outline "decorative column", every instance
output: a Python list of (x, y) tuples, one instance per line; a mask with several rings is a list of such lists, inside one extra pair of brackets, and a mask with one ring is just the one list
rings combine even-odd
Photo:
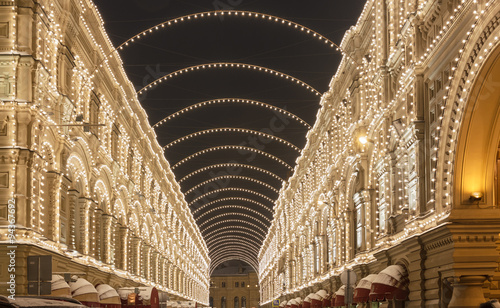
[(46, 206), (45, 210), (48, 215), (45, 226), (46, 233), (46, 237), (54, 241), (59, 241), (59, 211), (55, 209), (57, 209), (58, 205), (57, 194), (59, 190), (59, 181), (60, 175), (54, 172), (45, 172), (45, 178), (44, 182), (45, 184), (43, 188), (44, 192), (43, 197), (47, 197), (45, 198), (48, 199), (43, 202)]
[(75, 230), (77, 225), (76, 221), (78, 218), (76, 211), (77, 207), (78, 193), (76, 190), (70, 190), (68, 193), (69, 215), (69, 219), (68, 223), (69, 231), (68, 248), (71, 250), (77, 250), (76, 243), (76, 230)]
[(119, 230), (117, 226), (118, 224), (116, 217), (112, 216), (109, 232), (110, 244), (110, 249), (109, 254), (110, 252), (109, 259), (109, 263), (116, 266), (117, 262), (116, 261), (117, 247), (119, 244), (119, 238), (117, 242), (117, 240), (116, 236), (119, 232), (118, 233)]
[(453, 294), (448, 308), (469, 308), (478, 307), (480, 303), (485, 301), (484, 295), (482, 287), (484, 282), (494, 275), (495, 270), (497, 270), (500, 259), (500, 255), (497, 247), (500, 231), (499, 209), (487, 209), (477, 210), (478, 209), (463, 210), (457, 209), (452, 211), (450, 218), (452, 224), (446, 226), (450, 233), (453, 243), (453, 257), (452, 259), (453, 277), (447, 277), (451, 280), (453, 287)]
[(76, 218), (79, 222), (79, 230), (75, 230), (79, 233), (76, 235), (76, 239), (78, 239), (76, 246), (78, 251), (85, 255), (90, 255), (91, 253), (90, 245), (89, 241), (92, 230), (90, 228), (90, 218), (91, 220), (90, 214), (92, 210), (90, 205), (91, 205), (90, 201), (85, 198), (81, 197), (78, 200), (78, 215)]
[(150, 254), (151, 248), (148, 244), (143, 244), (142, 247), (142, 258), (140, 276), (148, 280), (152, 279), (151, 278), (150, 271)]
[(107, 214), (102, 214), (101, 218), (102, 224), (101, 232), (102, 232), (100, 238), (102, 238), (102, 250), (100, 256), (103, 262), (107, 264), (111, 264), (111, 243), (112, 221), (112, 216), (111, 216)]
[(140, 269), (141, 249), (141, 239), (138, 237), (134, 236), (132, 239), (132, 247), (131, 266), (131, 270), (135, 275), (140, 276)]
[(372, 195), (374, 192), (374, 190), (364, 190), (360, 193), (363, 195), (363, 205), (362, 205), (364, 213), (364, 226), (365, 224), (364, 231), (364, 250), (371, 250), (373, 242), (374, 236), (373, 237), (374, 223), (376, 222), (375, 217), (376, 217), (375, 212), (374, 206), (372, 204)]
[(98, 208), (97, 207), (94, 211), (94, 220), (95, 224), (94, 229), (94, 234), (95, 234), (93, 239), (94, 247), (94, 258), (97, 260), (103, 260), (102, 242), (102, 232), (103, 226), (102, 217), (103, 213), (102, 209)]
[(129, 230), (129, 229), (126, 227), (119, 227), (119, 232), (118, 230), (119, 237), (118, 242), (119, 240), (118, 249), (116, 253), (118, 268), (125, 270), (125, 271), (129, 269), (128, 265), (127, 267), (128, 253)]
[(158, 260), (159, 256), (159, 253), (156, 251), (152, 251), (151, 256), (151, 266), (149, 266), (150, 272), (150, 280), (154, 282), (154, 283), (158, 283), (159, 282), (158, 278), (159, 266)]

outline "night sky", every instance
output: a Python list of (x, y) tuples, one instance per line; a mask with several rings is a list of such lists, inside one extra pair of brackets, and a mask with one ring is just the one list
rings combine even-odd
[[(125, 47), (120, 53), (128, 76), (138, 90), (161, 76), (186, 67), (217, 62), (235, 62), (263, 66), (288, 74), (309, 84), (320, 92), (325, 92), (340, 60), (338, 52), (311, 36), (278, 22), (247, 17), (226, 16), (192, 19), (157, 31)], [(306, 26), (339, 44), (346, 30), (356, 23), (366, 0), (323, 0), (305, 1), (283, 0), (227, 0), (205, 1), (143, 0), (94, 0), (102, 15), (108, 35), (116, 46), (144, 29), (174, 18), (189, 14), (223, 9), (240, 10), (271, 14)], [(213, 68), (181, 74), (162, 83), (139, 97), (148, 114), (150, 125), (183, 108), (204, 101), (225, 98), (238, 98), (258, 101), (276, 106), (297, 115), (312, 126), (319, 106), (319, 96), (287, 80), (260, 71), (230, 68)], [(198, 108), (178, 116), (155, 129), (160, 145), (164, 146), (180, 137), (203, 130), (226, 127), (249, 129), (275, 135), (302, 149), (305, 144), (306, 126), (275, 111), (253, 105), (223, 103)], [(207, 148), (228, 145), (238, 145), (251, 147), (274, 155), (293, 168), (299, 152), (282, 143), (244, 133), (234, 131), (202, 135), (176, 144), (164, 151), (172, 167), (185, 157)], [(196, 157), (174, 169), (177, 180), (200, 168), (214, 164), (235, 163), (249, 165), (265, 169), (286, 180), (292, 173), (283, 164), (274, 159), (246, 150), (217, 150)], [(271, 209), (274, 204), (260, 195), (238, 191), (220, 191), (207, 196), (190, 206), (193, 212), (205, 203), (216, 201), (213, 206), (240, 205), (259, 212), (272, 219), (272, 212), (255, 203), (230, 199), (238, 197), (251, 199)], [(183, 192), (204, 181), (223, 175), (245, 176), (267, 183), (279, 191), (282, 182), (275, 177), (249, 168), (210, 168), (181, 182)], [(242, 178), (222, 178), (185, 195), (188, 203), (201, 194), (215, 189), (236, 187), (250, 189), (273, 200), (277, 199), (277, 193), (268, 187)], [(201, 231), (204, 235), (222, 226), (233, 226), (234, 221), (210, 227), (214, 222), (226, 219), (246, 219), (240, 215), (229, 216), (206, 223)], [(228, 211), (221, 208), (197, 221), (201, 223), (212, 217)], [(248, 218), (251, 223), (267, 230), (268, 222), (260, 223)], [(194, 213), (196, 219), (212, 205)], [(240, 224), (263, 233), (250, 224)], [(263, 219), (258, 215), (241, 211), (258, 219)], [(247, 236), (234, 229), (234, 235)], [(219, 202), (219, 198), (230, 198)]]

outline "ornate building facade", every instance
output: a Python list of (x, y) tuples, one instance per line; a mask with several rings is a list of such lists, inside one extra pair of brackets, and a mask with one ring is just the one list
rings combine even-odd
[(249, 272), (226, 274), (215, 273), (211, 276), (209, 306), (216, 308), (254, 308), (259, 307), (260, 298), (257, 272)]
[[(322, 106), (294, 173), (280, 193), (272, 226), (259, 253), (261, 304), (270, 306), (273, 299), (290, 300), (323, 289), (333, 295), (341, 286), (339, 275), (347, 268), (354, 269), (359, 279), (397, 264), (406, 278), (406, 307), (475, 307), (486, 298), (498, 298), (500, 294), (499, 250), (500, 210), (498, 173), (500, 133), (500, 2), (481, 0), (402, 0), (370, 1), (366, 4), (357, 24), (347, 32), (341, 45), (344, 58), (321, 101)], [(385, 305), (402, 305), (401, 301)]]
[[(118, 55), (104, 31), (102, 19), (91, 1), (61, 0), (18, 0), (0, 2), (0, 76), (0, 149), (2, 160), (0, 167), (0, 230), (2, 252), (15, 244), (16, 295), (26, 294), (26, 256), (52, 254), (54, 272), (83, 273), (92, 284), (107, 283), (116, 288), (143, 285), (155, 286), (175, 299), (186, 299), (208, 304), (209, 280), (209, 265), (208, 250), (147, 119), (146, 114), (138, 101), (134, 87), (127, 78)], [(0, 276), (2, 281), (9, 281), (10, 273), (2, 266)], [(2, 253), (0, 263), (9, 264), (9, 255)], [(2, 288), (0, 294), (6, 294), (6, 288)]]

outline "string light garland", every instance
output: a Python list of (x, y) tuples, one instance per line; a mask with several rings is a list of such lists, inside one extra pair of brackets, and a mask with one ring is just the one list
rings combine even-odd
[(251, 212), (252, 213), (259, 216), (269, 223), (271, 222), (271, 220), (261, 213), (257, 211), (247, 207), (238, 205), (221, 205), (223, 206), (218, 206), (211, 209), (205, 212), (201, 215), (195, 219), (197, 221), (203, 217), (215, 211), (217, 211), (223, 209), (228, 209), (232, 208), (235, 209), (239, 209)]
[(230, 234), (228, 233), (235, 234), (233, 233), (242, 234), (247, 238), (251, 238), (256, 240), (261, 243), (262, 242), (262, 238), (258, 237), (253, 233), (245, 232), (247, 231), (237, 230), (227, 230), (226, 228), (226, 230), (216, 233), (211, 236), (205, 236), (206, 242), (208, 243), (212, 242), (212, 240), (216, 239), (225, 234)]
[(282, 182), (284, 181), (282, 178), (271, 172), (265, 169), (264, 169), (250, 165), (243, 164), (237, 163), (225, 163), (221, 164), (216, 164), (204, 167), (196, 170), (190, 173), (182, 178), (178, 181), (179, 184), (192, 177), (193, 176), (212, 169), (223, 168), (243, 168), (257, 171), (268, 175)]
[(236, 179), (243, 180), (259, 184), (275, 192), (276, 193), (280, 193), (277, 189), (270, 185), (266, 183), (259, 180), (254, 179), (254, 178), (243, 176), (228, 175), (224, 175), (222, 176), (216, 177), (203, 182), (199, 184), (198, 184), (185, 192), (185, 195), (187, 195), (199, 188), (206, 185), (206, 184), (224, 179)]
[[(209, 272), (211, 276), (213, 272), (217, 267), (218, 266), (224, 262), (234, 260), (234, 257), (230, 256), (226, 257), (221, 257), (220, 259), (216, 260), (212, 260), (209, 271)], [(258, 262), (245, 256), (236, 256), (241, 260), (247, 262), (257, 273), (259, 268), (258, 266)]]
[(257, 232), (253, 229), (246, 227), (237, 225), (234, 225), (230, 226), (226, 226), (220, 227), (215, 230), (211, 231), (208, 233), (204, 235), (204, 238), (208, 239), (212, 238), (210, 236), (217, 233), (221, 233), (221, 231), (228, 230), (236, 230), (241, 229), (247, 231), (249, 231), (251, 235), (252, 234), (256, 235), (262, 242), (264, 239), (264, 234), (259, 233)]
[(224, 236), (219, 236), (213, 241), (207, 241), (207, 246), (211, 252), (212, 249), (210, 248), (215, 244), (219, 243), (220, 242), (230, 241), (234, 239), (239, 240), (248, 241), (255, 245), (255, 247), (260, 247), (261, 243), (260, 242), (256, 242), (251, 238), (243, 236), (235, 235), (228, 235)]
[(276, 136), (258, 131), (253, 130), (249, 129), (239, 128), (234, 128), (224, 127), (222, 128), (218, 128), (208, 129), (189, 134), (175, 140), (164, 146), (163, 145), (163, 149), (167, 149), (181, 142), (200, 136), (208, 134), (214, 134), (228, 132), (248, 134), (254, 135), (265, 138), (271, 140), (279, 142), (289, 147), (298, 152), (300, 152), (300, 148), (285, 140)]
[(210, 202), (203, 205), (197, 209), (193, 211), (193, 215), (194, 215), (200, 211), (202, 211), (206, 208), (212, 206), (212, 205), (220, 202), (229, 201), (242, 201), (252, 203), (257, 205), (263, 209), (269, 211), (267, 212), (273, 213), (273, 211), (272, 207), (269, 207), (263, 204), (252, 199), (245, 198), (239, 197), (228, 197), (226, 198), (221, 198)]
[(254, 20), (265, 20), (274, 21), (293, 28), (312, 36), (325, 43), (330, 47), (334, 48), (345, 56), (349, 56), (343, 52), (341, 47), (340, 47), (332, 41), (313, 30), (307, 27), (289, 20), (273, 15), (249, 11), (237, 10), (217, 10), (213, 11), (209, 11), (190, 14), (165, 21), (144, 30), (133, 36), (115, 48), (120, 50), (136, 40), (169, 26), (179, 23), (205, 18), (228, 15), (226, 16), (254, 17)]
[(151, 82), (136, 92), (140, 95), (150, 90), (155, 86), (162, 82), (180, 75), (187, 73), (206, 69), (217, 68), (230, 68), (245, 69), (257, 71), (262, 72), (273, 75), (288, 80), (305, 88), (317, 96), (321, 96), (321, 93), (314, 88), (308, 84), (290, 75), (265, 67), (250, 64), (230, 62), (217, 62), (211, 63), (203, 64), (192, 66), (177, 70), (171, 73), (162, 76)]
[[(246, 214), (237, 212), (233, 212), (231, 213), (226, 213), (213, 216), (203, 222), (198, 224), (198, 226), (201, 230), (203, 226), (204, 226), (212, 221), (223, 217), (232, 216), (242, 216), (252, 220), (256, 221), (261, 224), (266, 228), (269, 226), (261, 220), (251, 215)], [(222, 221), (216, 223), (224, 223), (227, 221), (234, 221), (232, 220), (220, 220)]]
[(249, 189), (240, 188), (236, 187), (228, 187), (226, 188), (222, 188), (210, 191), (204, 194), (199, 196), (191, 201), (188, 205), (190, 207), (196, 203), (196, 202), (209, 196), (210, 195), (222, 192), (231, 191), (238, 191), (253, 194), (266, 200), (273, 204), (274, 200), (262, 194)]
[[(209, 271), (210, 275), (212, 275), (212, 274), (217, 267), (219, 265), (223, 263), (223, 262), (230, 261), (235, 259), (235, 257), (230, 255), (225, 255), (227, 256), (222, 256), (217, 259), (212, 259), (212, 260)], [(239, 259), (243, 261), (248, 263), (254, 270), (256, 272), (258, 272), (258, 262), (255, 260), (246, 256), (247, 255), (241, 255), (239, 256), (235, 256)]]
[(197, 103), (184, 108), (162, 119), (152, 126), (154, 128), (158, 127), (175, 118), (187, 112), (193, 111), (203, 107), (212, 105), (229, 103), (234, 104), (239, 104), (256, 106), (265, 108), (274, 111), (278, 112), (298, 122), (308, 129), (312, 128), (308, 123), (296, 115), (284, 109), (277, 107), (273, 105), (253, 100), (237, 98), (222, 98), (220, 99), (210, 100)]
[(259, 250), (260, 246), (256, 246), (253, 242), (249, 242), (248, 239), (243, 240), (235, 239), (233, 240), (228, 240), (222, 241), (215, 243), (209, 248), (212, 253), (213, 254), (209, 255), (211, 258), (217, 256), (217, 253), (221, 246), (226, 247), (237, 247), (241, 246), (248, 249), (255, 255), (257, 255)]
[(249, 147), (244, 146), (230, 145), (224, 145), (222, 146), (218, 146), (205, 149), (195, 153), (181, 160), (172, 166), (171, 169), (174, 170), (179, 167), (179, 166), (196, 157), (210, 152), (224, 150), (241, 150), (249, 152), (253, 152), (272, 159), (277, 162), (289, 169), (292, 172), (293, 168), (285, 162), (279, 158), (275, 156), (264, 151)]
[[(214, 260), (218, 259), (222, 256), (230, 255), (239, 254), (242, 256), (247, 256), (255, 258), (256, 257), (252, 257), (258, 252), (256, 251), (252, 251), (251, 247), (252, 246), (248, 247), (237, 245), (227, 245), (227, 246), (215, 250), (210, 254), (210, 258)], [(253, 252), (253, 254), (249, 254), (249, 252)]]

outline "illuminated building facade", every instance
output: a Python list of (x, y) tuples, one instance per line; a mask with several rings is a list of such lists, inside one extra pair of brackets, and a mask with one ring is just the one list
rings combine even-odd
[[(93, 3), (87, 0), (77, 1), (42, 0), (38, 1), (5, 1), (0, 4), (1, 85), (0, 90), (0, 149), (2, 160), (0, 167), (0, 219), (2, 251), (16, 244), (16, 295), (26, 294), (26, 256), (52, 254), (54, 273), (83, 273), (92, 284), (106, 283), (115, 288), (144, 285), (154, 286), (170, 295), (172, 299), (185, 299), (208, 305), (209, 277), (208, 250), (189, 209), (138, 100), (133, 86), (127, 79), (120, 60), (104, 30), (102, 20)], [(0, 275), (2, 281), (8, 281), (9, 274), (3, 266)], [(10, 258), (2, 252), (0, 264), (8, 264)], [(9, 238), (9, 230), (15, 230), (15, 238)]]
[[(211, 275), (210, 282), (210, 297), (209, 299), (210, 307), (219, 308), (252, 308), (259, 307), (260, 298), (258, 277), (256, 272), (249, 267), (244, 267), (237, 271), (230, 271), (230, 273), (225, 273), (220, 271), (216, 271)], [(240, 270), (244, 268), (244, 272)]]
[(341, 45), (346, 54), (330, 84), (330, 90), (323, 95), (317, 121), (308, 134), (308, 142), (291, 178), (280, 192), (272, 224), (259, 254), (259, 278), (261, 286), (261, 304), (270, 306), (273, 299), (290, 300), (323, 289), (333, 295), (341, 286), (339, 275), (347, 268), (352, 268), (360, 279), (395, 265), (402, 271), (406, 283), (401, 288), (408, 292), (406, 299), (383, 304), (399, 306), (406, 301), (406, 307), (476, 307), (487, 298), (498, 298), (500, 294), (499, 250), (500, 210), (498, 173), (500, 130), (500, 57), (499, 36), (500, 2), (481, 0), (406, 0), (390, 1), (368, 1), (356, 25), (347, 32)]

